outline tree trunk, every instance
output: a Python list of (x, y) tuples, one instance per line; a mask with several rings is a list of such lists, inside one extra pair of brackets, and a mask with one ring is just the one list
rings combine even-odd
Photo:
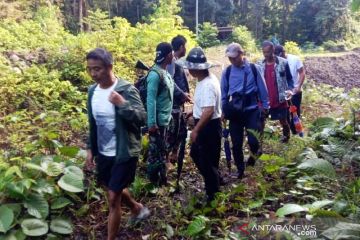
[(284, 42), (287, 38), (287, 35), (288, 23), (289, 25), (288, 20), (289, 19), (288, 17), (290, 13), (289, 1), (287, 0), (283, 0), (283, 8), (282, 25), (281, 23), (282, 30), (282, 34), (281, 38)]
[(79, 0), (78, 15), (79, 28), (80, 32), (83, 32), (84, 31), (83, 22), (83, 8), (84, 0)]

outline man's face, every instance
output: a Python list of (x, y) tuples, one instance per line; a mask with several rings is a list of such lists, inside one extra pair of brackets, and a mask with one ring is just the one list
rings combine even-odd
[(287, 58), (286, 57), (285, 51), (282, 51), (279, 56), (283, 58)]
[(107, 80), (111, 75), (112, 67), (111, 65), (107, 67), (104, 64), (101, 60), (93, 59), (88, 59), (87, 62), (87, 71), (88, 73), (95, 82), (100, 83)]
[(262, 49), (264, 57), (267, 60), (271, 60), (273, 58), (274, 50), (272, 46), (267, 46)]
[(186, 45), (185, 44), (180, 47), (181, 52), (180, 57), (182, 57), (186, 55)]
[(240, 51), (238, 56), (233, 58), (231, 57), (229, 57), (229, 60), (232, 65), (239, 67), (243, 65), (244, 61), (244, 54), (241, 52)]

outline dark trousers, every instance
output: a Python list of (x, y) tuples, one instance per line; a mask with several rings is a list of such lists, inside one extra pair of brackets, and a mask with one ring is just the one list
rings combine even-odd
[(253, 110), (247, 111), (241, 116), (239, 118), (230, 120), (229, 129), (233, 147), (232, 149), (235, 163), (237, 167), (239, 175), (242, 175), (245, 169), (243, 149), (244, 127), (247, 131), (248, 143), (250, 148), (251, 154), (249, 161), (255, 161), (254, 155), (255, 157), (258, 153), (259, 147), (260, 146), (259, 141), (252, 133), (247, 130), (251, 130), (259, 132), (261, 131), (260, 110), (258, 109)]
[[(205, 185), (205, 189), (209, 200), (213, 200), (215, 193), (220, 191), (218, 168), (219, 168), (219, 164), (221, 147), (221, 132), (222, 134), (221, 119), (212, 119), (199, 133), (196, 142), (191, 144), (191, 148), (190, 155), (200, 172), (204, 179)], [(197, 121), (194, 122), (197, 123)]]
[[(298, 94), (293, 95), (291, 101), (294, 106), (296, 106), (297, 110), (297, 114), (299, 118), (301, 115), (301, 108), (302, 96), (302, 92), (296, 93)], [(294, 135), (297, 134), (294, 123), (293, 122), (292, 114), (290, 113), (289, 112), (288, 123), (289, 121), (291, 131)]]
[(166, 165), (165, 167), (166, 159), (166, 152), (165, 139), (167, 127), (160, 126), (158, 131), (155, 133), (149, 133), (149, 151), (147, 171), (149, 179), (153, 184), (158, 185), (163, 185), (167, 183), (166, 170)]

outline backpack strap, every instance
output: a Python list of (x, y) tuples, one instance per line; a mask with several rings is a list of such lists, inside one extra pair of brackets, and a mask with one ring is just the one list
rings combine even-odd
[(255, 79), (255, 83), (257, 80), (257, 70), (255, 64), (251, 63), (250, 62), (250, 66)]
[(158, 74), (160, 81), (159, 87), (157, 95), (158, 97), (161, 91), (165, 87), (164, 78), (162, 74), (157, 70), (155, 68), (151, 67), (152, 68), (148, 71), (148, 75), (149, 75), (151, 71), (152, 71)]
[(226, 90), (226, 94), (228, 94), (229, 88), (229, 82), (231, 70), (231, 66), (233, 65), (230, 65), (226, 68), (225, 77), (227, 83), (226, 87), (227, 86)]
[[(258, 88), (257, 75), (258, 75), (257, 70), (255, 64), (251, 63), (250, 64), (250, 65), (252, 72), (254, 76), (254, 80), (257, 88)], [(256, 96), (257, 102), (260, 102), (259, 91), (257, 91), (257, 95)]]

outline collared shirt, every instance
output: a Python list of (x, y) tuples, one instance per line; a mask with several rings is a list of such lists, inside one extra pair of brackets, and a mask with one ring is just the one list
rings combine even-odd
[[(223, 105), (228, 101), (229, 97), (235, 93), (243, 93), (243, 87), (245, 74), (247, 74), (247, 83), (245, 87), (245, 95), (252, 94), (259, 96), (259, 99), (263, 108), (268, 109), (269, 107), (268, 99), (268, 95), (266, 85), (263, 76), (256, 65), (257, 75), (257, 80), (252, 72), (250, 64), (247, 60), (241, 67), (239, 67), (232, 65), (231, 68), (229, 79), (226, 79), (226, 69), (223, 71), (221, 81), (221, 87), (222, 103)], [(257, 107), (259, 103), (255, 102), (245, 108), (247, 110), (253, 109)]]
[(214, 107), (214, 112), (211, 119), (221, 118), (221, 92), (219, 82), (215, 75), (211, 74), (209, 76), (198, 82), (195, 89), (194, 98), (193, 115), (195, 119), (200, 119), (203, 111), (203, 108), (208, 107)]

